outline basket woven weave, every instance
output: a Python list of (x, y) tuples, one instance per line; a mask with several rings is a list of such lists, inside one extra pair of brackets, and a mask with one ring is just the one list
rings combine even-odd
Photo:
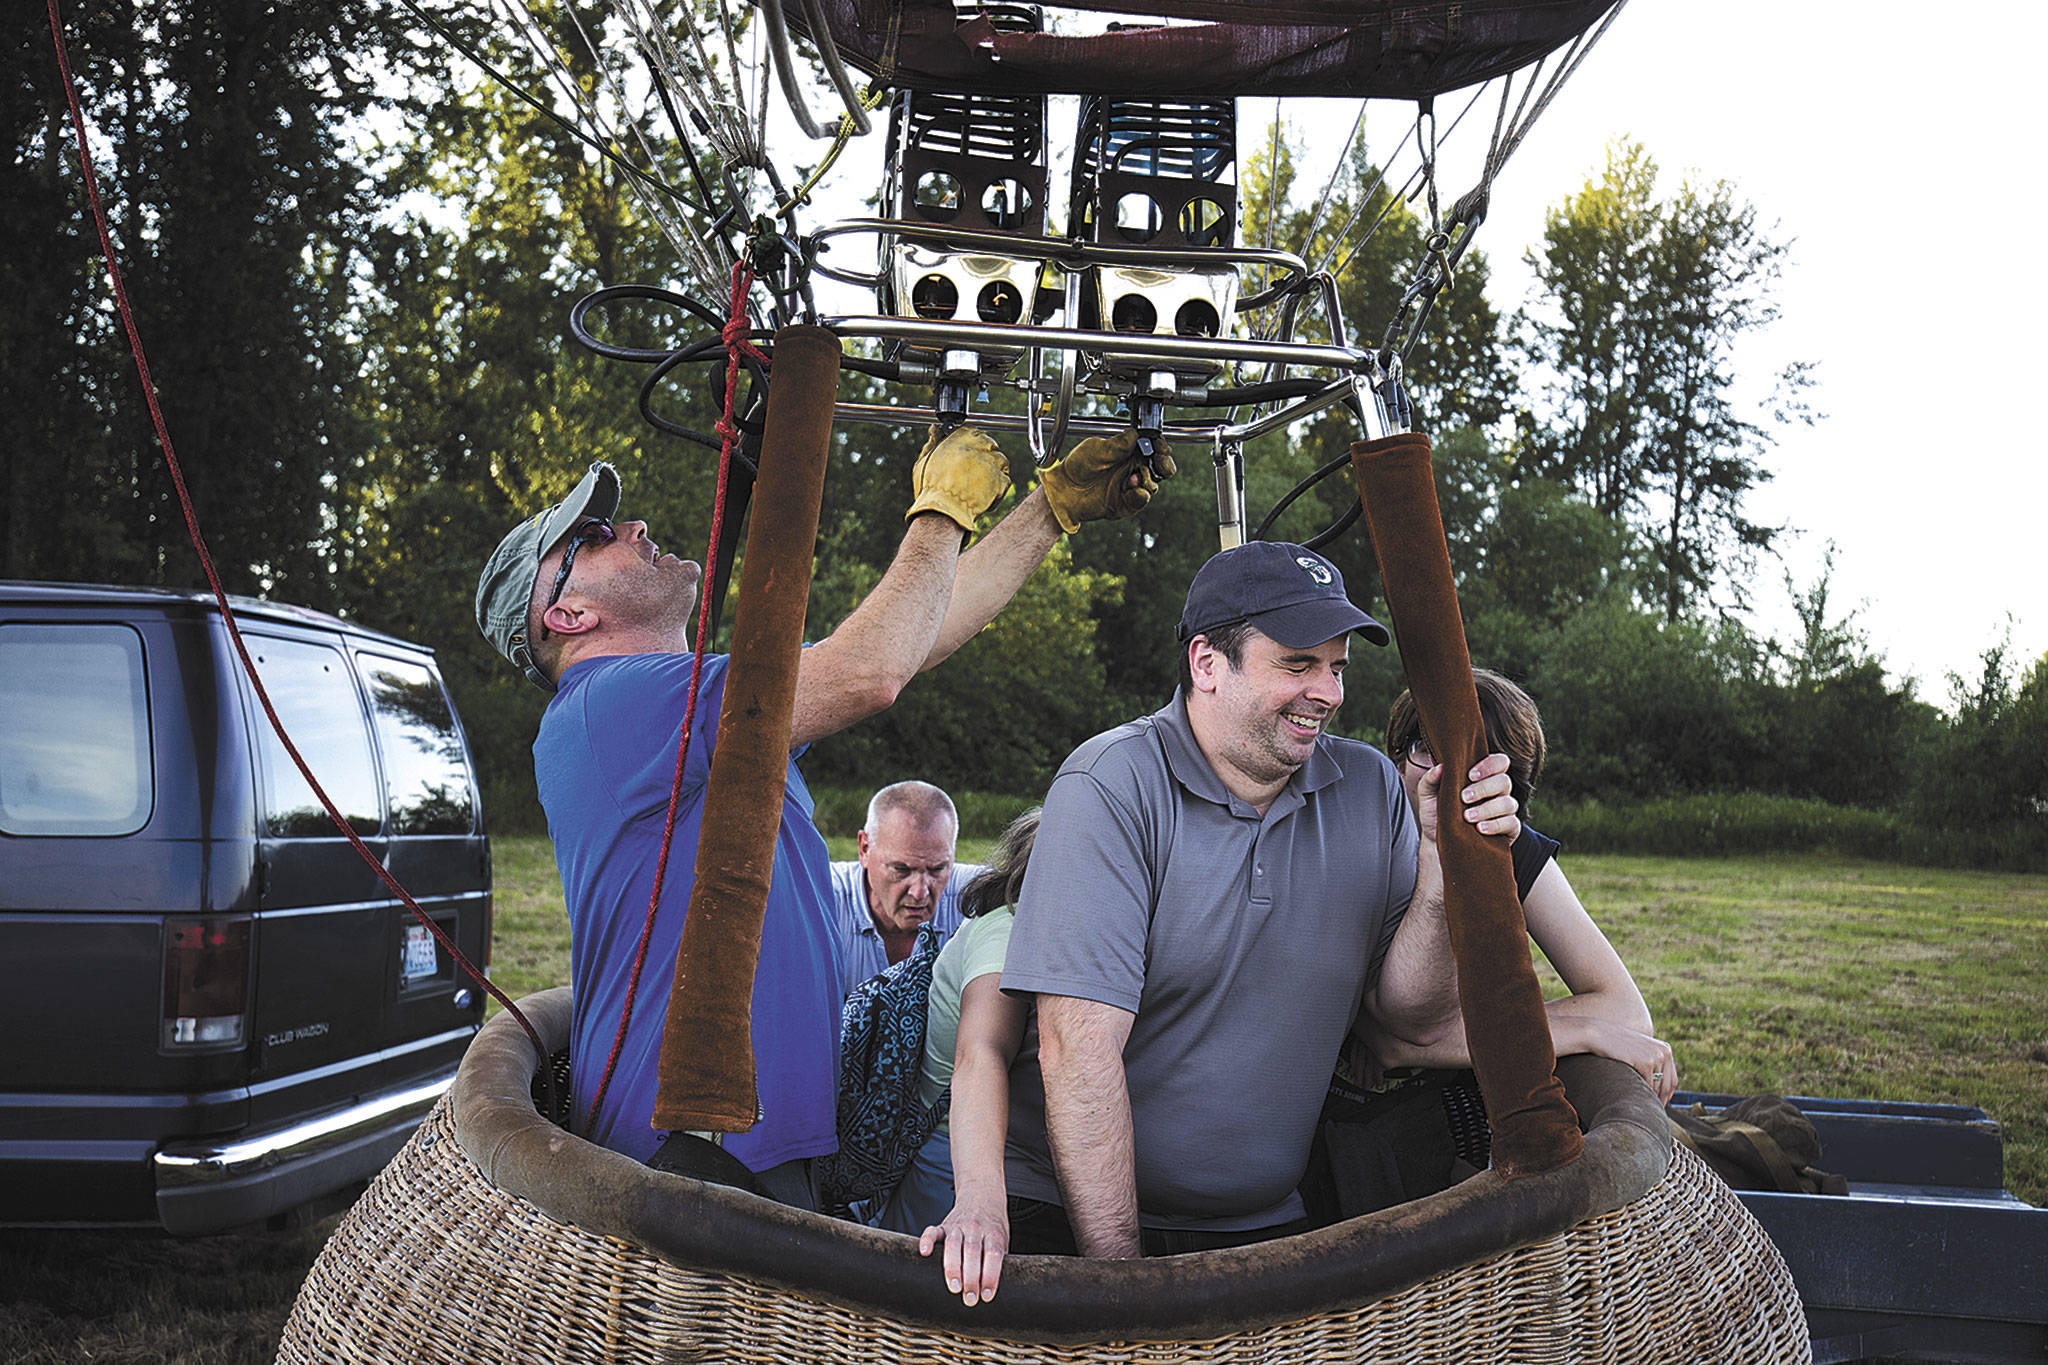
[[(644, 1246), (558, 1221), (527, 1200), (492, 1185), (464, 1150), (451, 1101), (445, 1099), (337, 1229), (309, 1274), (285, 1332), (280, 1362), (655, 1362), (1086, 1361), (1741, 1362), (1810, 1361), (1810, 1344), (1797, 1293), (1776, 1250), (1725, 1184), (1682, 1148), (1648, 1194), (1533, 1244), (1438, 1269), (1397, 1291), (1277, 1322), (1261, 1320), (1261, 1304), (1246, 1304), (1243, 1329), (1179, 1340), (1155, 1331), (1135, 1339), (1060, 1340), (1061, 1330), (974, 1336), (974, 1309), (938, 1321), (721, 1268), (681, 1264)], [(1017, 1280), (1058, 1314), (1063, 1281), (1082, 1294), (1093, 1277), (1126, 1269), (1044, 1258), (1017, 1258)], [(1189, 1272), (1286, 1255), (1271, 1245), (1146, 1263), (1167, 1292), (1176, 1261)], [(832, 1233), (845, 1258), (899, 1259), (909, 1240), (853, 1228)], [(700, 1197), (762, 1207), (760, 1241), (773, 1245), (805, 1216), (722, 1190)], [(566, 1169), (599, 1151), (555, 1128), (549, 1147)], [(1305, 1274), (1321, 1245), (1347, 1245), (1322, 1233), (1292, 1239)], [(657, 1198), (707, 1188), (648, 1170)], [(938, 1270), (918, 1264), (936, 1288)]]

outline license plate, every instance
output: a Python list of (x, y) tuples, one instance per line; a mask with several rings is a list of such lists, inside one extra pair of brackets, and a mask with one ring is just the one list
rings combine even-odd
[(401, 983), (408, 986), (420, 980), (434, 977), (438, 970), (437, 942), (425, 925), (414, 923), (405, 926), (404, 936), (401, 947)]

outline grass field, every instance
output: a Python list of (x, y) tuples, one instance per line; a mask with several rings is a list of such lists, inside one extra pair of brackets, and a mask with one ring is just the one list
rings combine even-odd
[[(1981, 1105), (2005, 1126), (2007, 1185), (2032, 1203), (2048, 1203), (2048, 877), (1943, 871), (1790, 855), (1706, 860), (1603, 856), (1568, 857), (1569, 875), (1638, 978), (1689, 1089), (1946, 1101)], [(0, 1364), (104, 1362), (230, 1365), (269, 1361), (299, 1281), (331, 1225), (330, 1220), (292, 1232), (257, 1232), (179, 1242), (124, 1233), (0, 1230)], [(567, 981), (567, 939), (550, 853), (539, 838), (497, 841), (497, 923), (491, 974), (512, 995)], [(968, 843), (962, 859), (982, 856), (986, 847)]]

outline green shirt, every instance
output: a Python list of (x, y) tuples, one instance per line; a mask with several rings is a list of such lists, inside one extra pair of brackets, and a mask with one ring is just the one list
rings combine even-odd
[[(1014, 907), (1005, 906), (968, 920), (948, 941), (935, 961), (929, 999), (919, 1100), (926, 1106), (936, 1103), (951, 1081), (965, 986), (979, 977), (1002, 972), (1014, 918)], [(949, 1127), (942, 1121), (937, 1132), (947, 1132)]]

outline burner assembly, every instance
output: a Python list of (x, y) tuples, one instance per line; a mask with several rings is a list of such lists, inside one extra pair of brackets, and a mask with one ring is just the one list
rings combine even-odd
[[(1044, 266), (1041, 256), (1002, 251), (1004, 238), (1037, 245), (1044, 242), (1048, 193), (1043, 96), (904, 91), (891, 109), (886, 197), (898, 225), (930, 232), (891, 234), (880, 302), (885, 314), (937, 323), (981, 323), (1008, 326), (1044, 321), (1059, 305), (1055, 293), (1040, 290)], [(927, 345), (905, 340), (895, 346), (896, 358), (937, 368), (940, 390), (937, 406), (941, 423), (962, 420), (970, 387), (1010, 374), (1029, 349), (1028, 339), (1011, 344)], [(980, 7), (1000, 32), (1037, 32), (1041, 20), (1035, 6)]]

